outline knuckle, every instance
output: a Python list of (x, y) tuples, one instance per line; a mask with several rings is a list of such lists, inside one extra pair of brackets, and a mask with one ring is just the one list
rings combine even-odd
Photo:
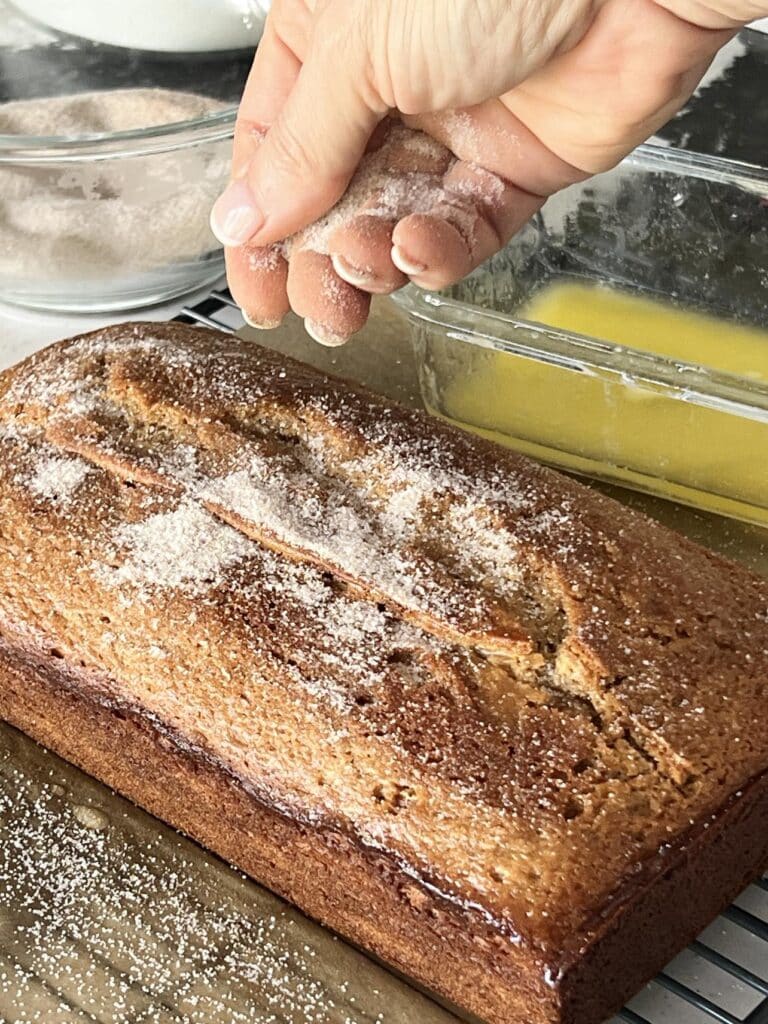
[(312, 152), (311, 147), (303, 132), (299, 131), (290, 121), (286, 119), (273, 129), (267, 137), (267, 143), (269, 147), (269, 162), (277, 173), (306, 175), (316, 170), (316, 162)]
[(370, 0), (344, 0), (343, 4), (333, 3), (325, 7), (315, 22), (312, 44), (312, 56), (319, 66), (332, 69), (345, 83), (359, 95), (368, 109), (385, 112), (389, 105), (384, 99), (380, 78), (381, 64), (378, 56), (381, 51), (381, 12), (388, 8), (387, 4), (372, 4)]

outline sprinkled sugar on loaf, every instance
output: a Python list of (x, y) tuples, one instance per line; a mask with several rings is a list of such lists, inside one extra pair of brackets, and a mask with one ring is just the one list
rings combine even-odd
[[(764, 582), (611, 501), (537, 465), (255, 346), (197, 328), (128, 324), (51, 347), (0, 379), (0, 635), (10, 660), (23, 661), (40, 687), (62, 687), (124, 733), (123, 744), (138, 757), (158, 729), (179, 782), (176, 808), (173, 783), (155, 799), (110, 748), (92, 762), (80, 747), (62, 751), (235, 859), (315, 914), (491, 1021), (599, 1020), (703, 922), (687, 908), (663, 948), (648, 944), (642, 928), (659, 933), (657, 915), (677, 897), (664, 880), (713, 856), (705, 842), (733, 818), (752, 829), (737, 854), (711, 868), (712, 912), (764, 857), (767, 831), (754, 824), (768, 761), (768, 589)], [(255, 849), (277, 820), (309, 858), (302, 873)], [(234, 785), (218, 798), (233, 816), (221, 836), (199, 810), (200, 796), (184, 804), (188, 787)], [(590, 970), (614, 970), (618, 979), (605, 990), (589, 983)], [(335, 865), (324, 883), (311, 884), (325, 860)], [(34, 733), (20, 703), (15, 719)], [(249, 814), (266, 816), (258, 827), (243, 824)], [(649, 952), (628, 958), (626, 943)]]

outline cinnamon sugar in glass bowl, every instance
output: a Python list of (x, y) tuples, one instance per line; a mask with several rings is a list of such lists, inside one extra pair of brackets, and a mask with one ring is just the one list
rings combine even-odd
[(0, 0), (0, 301), (41, 309), (77, 312), (111, 311), (146, 306), (209, 285), (223, 275), (223, 250), (208, 226), (210, 208), (228, 180), (236, 107), (253, 55), (253, 48), (199, 53), (137, 50), (69, 35), (29, 20), (5, 0)]

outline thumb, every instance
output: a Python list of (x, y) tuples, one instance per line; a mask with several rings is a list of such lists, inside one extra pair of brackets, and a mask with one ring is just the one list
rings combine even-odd
[(364, 61), (348, 61), (339, 52), (334, 56), (328, 53), (332, 40), (318, 36), (318, 41), (305, 62), (277, 119), (267, 132), (254, 154), (243, 177), (231, 183), (214, 208), (213, 225), (226, 222), (230, 206), (239, 208), (250, 207), (249, 215), (238, 217), (246, 237), (234, 239), (231, 230), (223, 241), (229, 245), (247, 242), (261, 246), (286, 238), (326, 213), (344, 193), (376, 125), (387, 113), (387, 107), (362, 96), (359, 78), (351, 69)]

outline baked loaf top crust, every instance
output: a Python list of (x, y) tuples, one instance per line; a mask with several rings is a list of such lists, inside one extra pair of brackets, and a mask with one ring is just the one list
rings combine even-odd
[(513, 454), (272, 353), (210, 331), (176, 325), (128, 324), (55, 345), (0, 376), (0, 631), (17, 644), (36, 645), (75, 667), (95, 693), (139, 707), (165, 731), (235, 775), (264, 803), (306, 823), (345, 831), (371, 850), (382, 851), (414, 878), (413, 901), (435, 891), (482, 918), (509, 941), (529, 947), (551, 973), (599, 933), (609, 916), (661, 870), (670, 855), (768, 765), (768, 587), (762, 580), (593, 491)]

